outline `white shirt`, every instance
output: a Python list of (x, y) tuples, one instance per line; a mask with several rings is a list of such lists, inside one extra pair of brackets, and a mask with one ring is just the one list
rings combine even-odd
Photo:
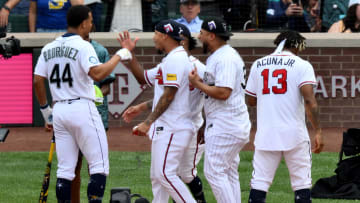
[(67, 99), (86, 98), (91, 100), (95, 100), (95, 93), (92, 79), (88, 74), (90, 68), (101, 64), (93, 47), (90, 43), (84, 40), (78, 35), (72, 35), (67, 37), (60, 36), (52, 42), (46, 45), (42, 50), (35, 68), (34, 74), (44, 77), (48, 79), (51, 92), (54, 101), (67, 100)]
[(283, 151), (292, 149), (302, 142), (309, 141), (309, 138), (305, 122), (305, 112), (303, 96), (301, 95), (300, 88), (304, 85), (308, 84), (317, 85), (313, 68), (310, 63), (287, 51), (284, 51), (279, 54), (272, 54), (259, 59), (253, 63), (246, 87), (246, 94), (257, 98), (257, 130), (255, 138), (255, 147), (260, 150)]
[[(192, 117), (191, 115), (192, 119), (196, 131), (202, 126), (203, 122), (202, 110), (204, 106), (204, 96), (203, 92), (196, 88), (193, 88), (190, 84), (190, 106)], [(204, 73), (206, 68), (205, 65), (196, 58), (192, 56), (189, 56), (190, 60), (194, 67), (198, 68), (197, 69), (198, 75), (199, 75), (201, 79), (203, 79)]]
[(149, 132), (150, 139), (154, 136), (152, 131), (159, 127), (169, 132), (175, 132), (181, 130), (194, 130), (191, 118), (189, 96), (190, 92), (188, 76), (190, 71), (192, 70), (192, 65), (186, 52), (181, 45), (171, 51), (155, 68), (144, 71), (146, 82), (151, 86), (155, 86), (154, 91), (154, 95), (152, 111), (154, 110), (158, 102), (164, 91), (164, 86), (172, 86), (178, 88), (174, 99), (166, 110), (153, 124)]
[(232, 134), (240, 138), (248, 139), (251, 124), (249, 118), (248, 112), (244, 97), (245, 95), (243, 87), (245, 83), (244, 74), (244, 63), (237, 51), (228, 45), (224, 45), (215, 51), (207, 60), (204, 78), (204, 82), (210, 86), (225, 87), (230, 88), (232, 91), (230, 97), (225, 100), (216, 99), (209, 96), (205, 96), (205, 112), (208, 127), (212, 122), (214, 129), (221, 133), (225, 133)]

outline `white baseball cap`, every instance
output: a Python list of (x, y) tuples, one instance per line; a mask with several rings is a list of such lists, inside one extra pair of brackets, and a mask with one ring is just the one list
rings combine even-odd
[(348, 7), (349, 7), (355, 4), (360, 4), (360, 0), (350, 0), (349, 3)]

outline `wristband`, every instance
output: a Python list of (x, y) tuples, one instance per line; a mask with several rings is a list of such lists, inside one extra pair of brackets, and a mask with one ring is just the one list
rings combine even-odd
[(116, 55), (120, 56), (120, 57), (122, 61), (126, 60), (130, 60), (132, 59), (132, 55), (130, 51), (128, 49), (124, 48), (121, 49), (116, 52)]
[(52, 116), (52, 107), (51, 109), (49, 105), (48, 104), (45, 108), (41, 108), (40, 110), (46, 123), (51, 125), (53, 121)]
[(8, 6), (4, 5), (1, 7), (9, 11), (10, 13), (11, 10)]

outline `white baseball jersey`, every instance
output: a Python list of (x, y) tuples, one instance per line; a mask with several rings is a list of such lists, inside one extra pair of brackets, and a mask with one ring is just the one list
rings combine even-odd
[(54, 101), (57, 101), (80, 98), (86, 98), (91, 100), (95, 100), (95, 93), (93, 85), (93, 81), (88, 74), (90, 68), (101, 64), (94, 49), (90, 43), (84, 40), (78, 35), (65, 37), (61, 36), (52, 42), (46, 45), (42, 50), (35, 68), (35, 74), (48, 78), (51, 92)]
[(154, 110), (158, 102), (164, 91), (164, 86), (172, 86), (178, 88), (174, 99), (166, 110), (154, 123), (149, 133), (151, 138), (152, 134), (151, 130), (154, 130), (154, 126), (158, 127), (159, 126), (164, 127), (166, 131), (193, 130), (193, 127), (191, 119), (189, 96), (189, 84), (188, 75), (192, 68), (193, 67), (188, 57), (187, 53), (181, 45), (170, 52), (167, 56), (163, 58), (162, 62), (154, 68), (144, 72), (147, 83), (151, 86), (155, 86), (152, 112)]
[(314, 71), (312, 65), (306, 61), (288, 51), (284, 51), (279, 54), (272, 54), (256, 60), (252, 65), (246, 88), (246, 94), (257, 98), (257, 130), (255, 138), (255, 146), (258, 150), (281, 151), (291, 150), (299, 144), (310, 139), (309, 138), (305, 122), (305, 111), (303, 98), (299, 89), (304, 85), (309, 84), (316, 85), (316, 81)]
[(204, 82), (210, 86), (225, 87), (232, 89), (232, 92), (230, 96), (227, 100), (221, 100), (205, 96), (205, 103), (204, 107), (207, 121), (207, 123), (213, 123), (213, 129), (219, 132), (224, 132), (235, 135), (240, 138), (248, 139), (250, 129), (251, 125), (247, 109), (244, 98), (244, 87), (245, 83), (244, 74), (244, 63), (237, 51), (229, 45), (225, 45), (218, 49), (207, 59), (206, 68), (204, 76)]
[[(202, 110), (204, 106), (204, 95), (199, 89), (195, 88), (193, 88), (190, 84), (190, 107), (192, 116), (192, 120), (195, 126), (196, 131), (202, 126), (203, 122)], [(202, 80), (203, 78), (206, 67), (205, 65), (196, 58), (192, 56), (189, 56), (190, 60), (194, 67), (198, 68), (197, 69), (198, 75), (199, 75)]]

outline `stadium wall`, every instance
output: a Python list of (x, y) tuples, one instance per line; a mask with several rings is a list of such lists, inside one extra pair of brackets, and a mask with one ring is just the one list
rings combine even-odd
[[(319, 86), (316, 90), (316, 95), (320, 108), (320, 113), (321, 123), (323, 127), (342, 127), (346, 128), (355, 127), (360, 127), (360, 39), (360, 35), (356, 34), (338, 34), (316, 33), (303, 34), (307, 39), (307, 48), (300, 56), (309, 61), (314, 67)], [(277, 34), (275, 33), (238, 33), (233, 36), (229, 43), (238, 50), (245, 62), (247, 71), (249, 70), (253, 61), (273, 52), (275, 48), (273, 41)], [(140, 38), (135, 53), (143, 67), (147, 69), (153, 67), (161, 61), (162, 56), (153, 48), (152, 33), (133, 33), (132, 36)], [(22, 47), (37, 48), (42, 46), (51, 41), (61, 34), (57, 33), (38, 33), (34, 34), (24, 33), (14, 33), (14, 36), (21, 39)], [(117, 43), (117, 33), (92, 33), (91, 38), (99, 42), (109, 49), (110, 54), (114, 54), (118, 48)], [(134, 105), (152, 98), (152, 89), (146, 88), (139, 96), (135, 97), (128, 105)], [(144, 113), (141, 117), (130, 124), (126, 124), (119, 118), (110, 117), (110, 126), (134, 125), (146, 118)], [(193, 54), (205, 63), (207, 56), (202, 51), (200, 42)], [(256, 120), (256, 112), (254, 108), (250, 108), (250, 116), (252, 120)], [(122, 94), (115, 91), (120, 98)]]

